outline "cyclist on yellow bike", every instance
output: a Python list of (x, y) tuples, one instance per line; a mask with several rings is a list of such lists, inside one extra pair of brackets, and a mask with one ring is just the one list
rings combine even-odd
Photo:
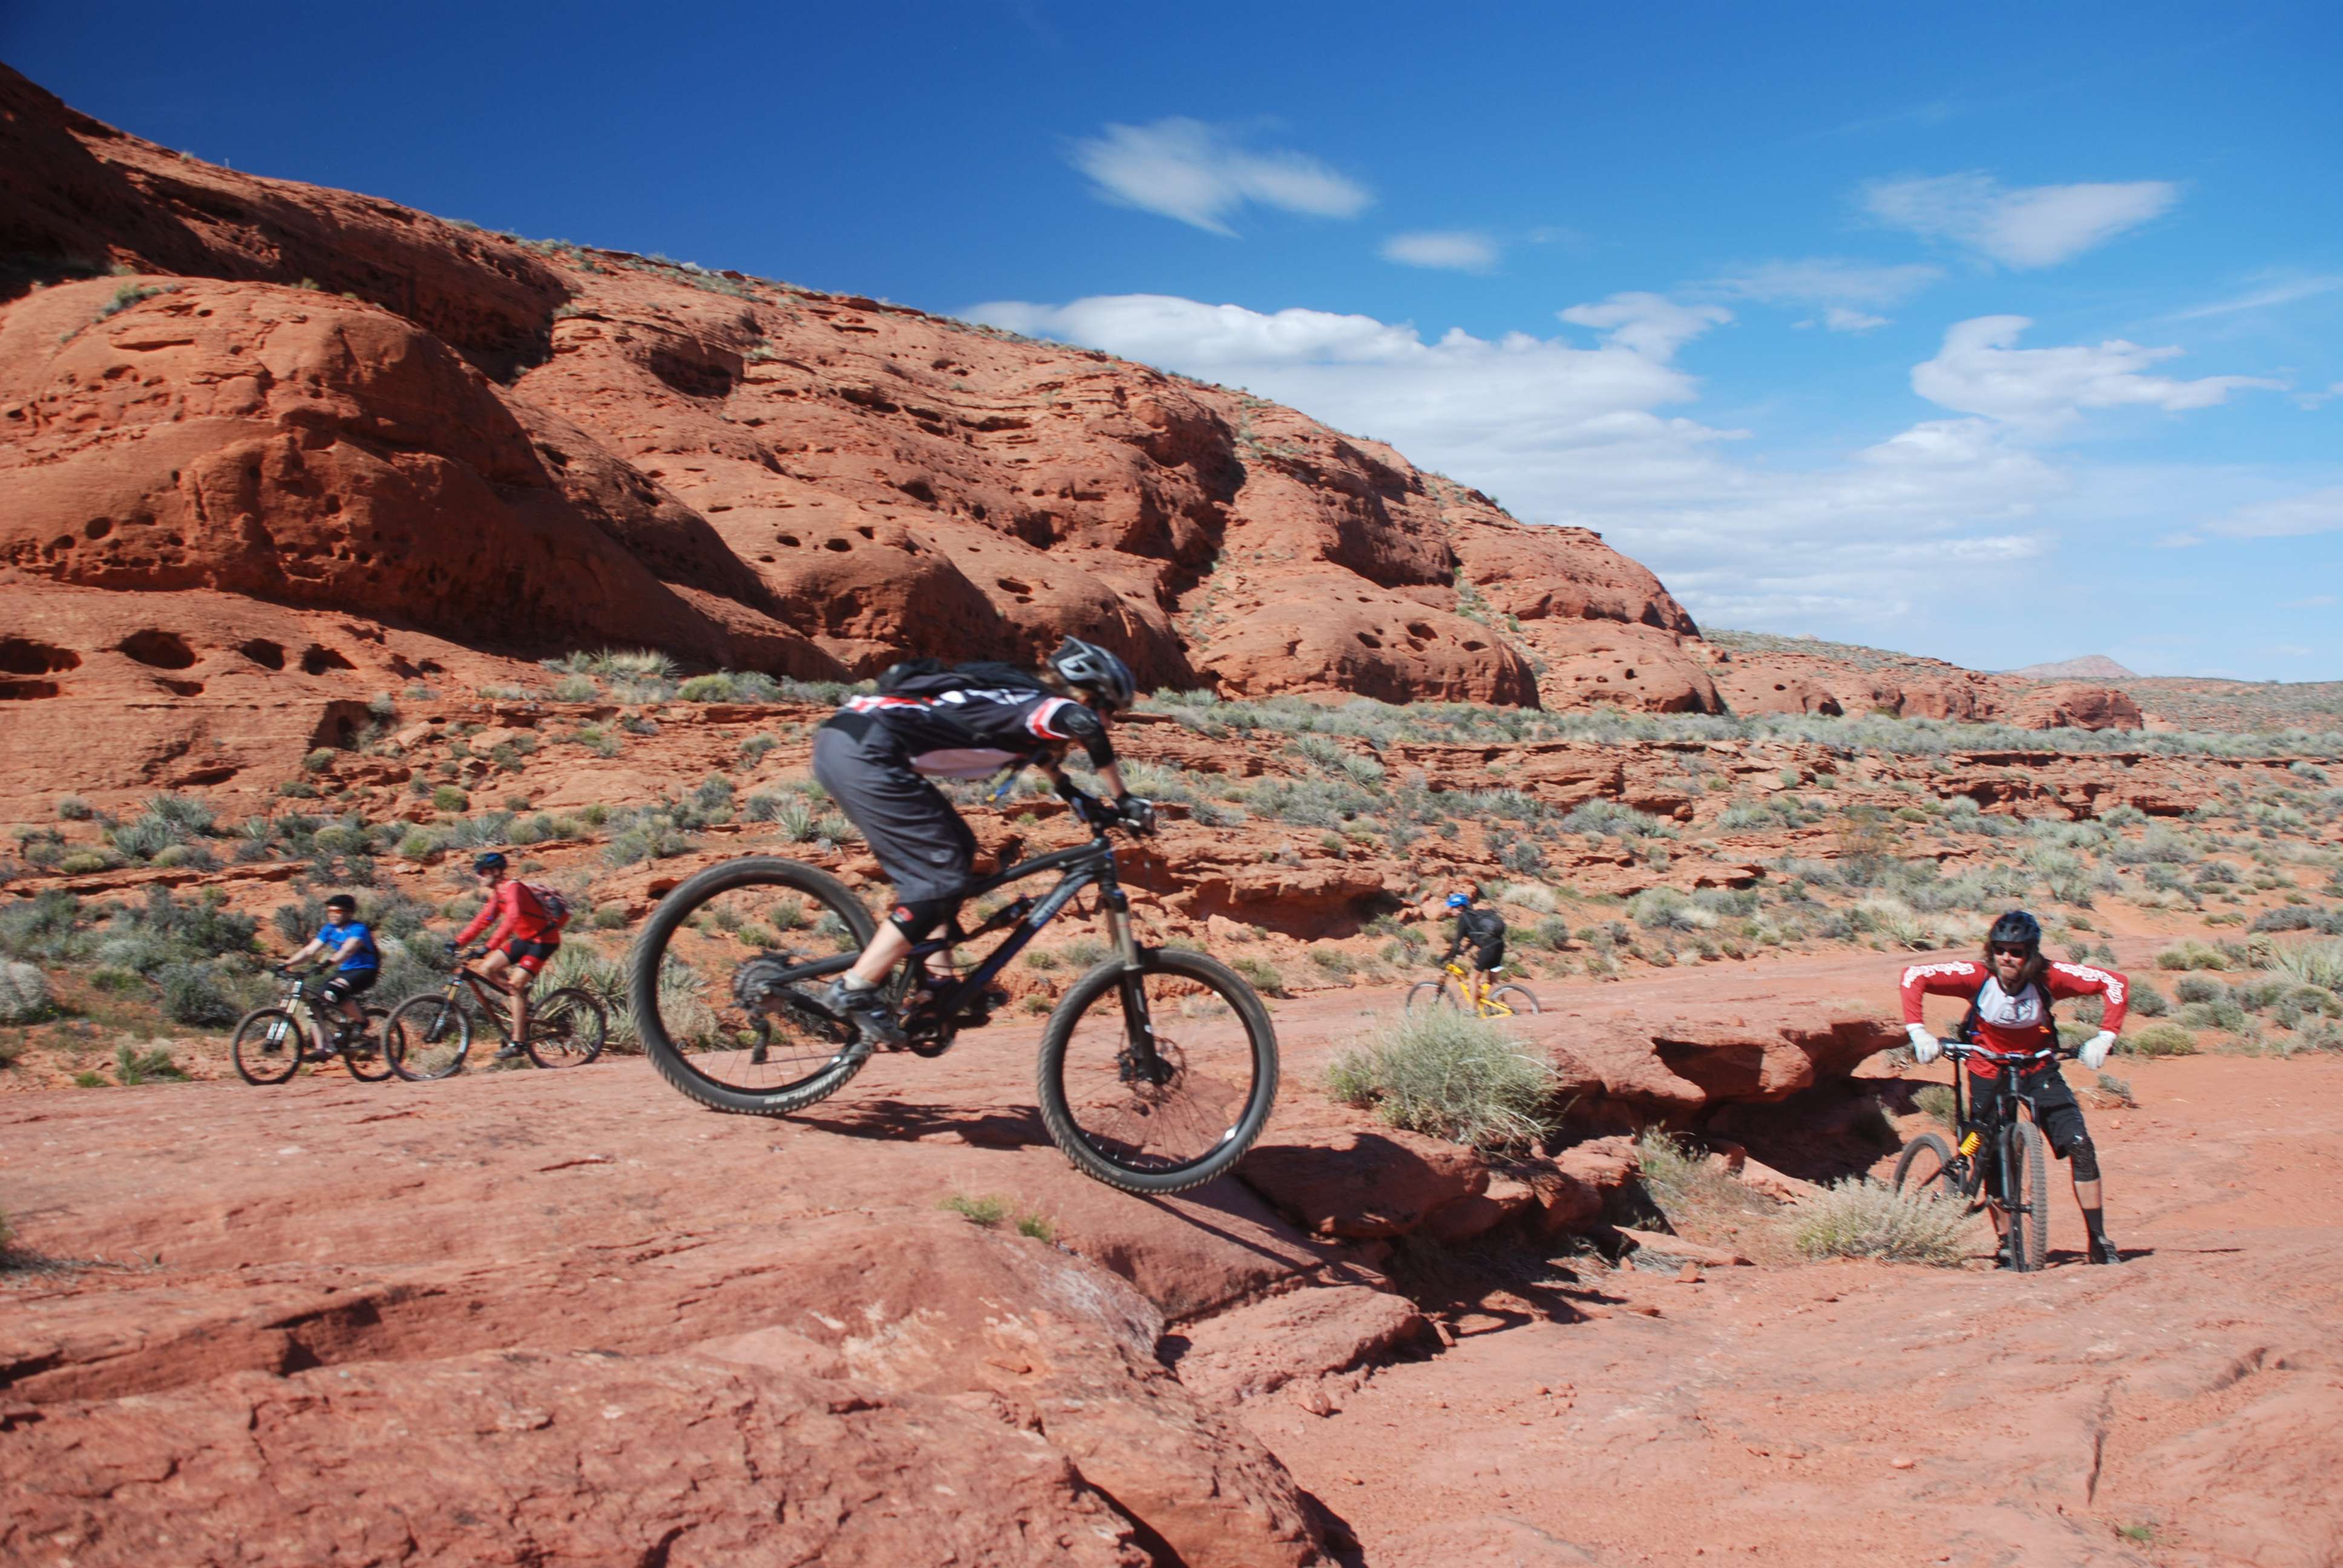
[(1455, 913), (1457, 921), (1453, 941), (1443, 961), (1451, 965), (1469, 944), (1473, 950), (1468, 1002), (1477, 1007), (1487, 995), (1490, 984), (1504, 962), (1505, 920), (1493, 909), (1474, 907), (1481, 891), (1477, 883), (1462, 883), (1446, 898), (1446, 907)]

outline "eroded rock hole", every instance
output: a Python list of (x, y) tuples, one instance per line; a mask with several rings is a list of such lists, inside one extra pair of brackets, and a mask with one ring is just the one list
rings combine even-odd
[(16, 675), (41, 675), (74, 669), (81, 666), (81, 657), (73, 650), (23, 637), (0, 638), (0, 671)]
[(188, 668), (196, 662), (196, 655), (183, 638), (176, 634), (159, 630), (147, 630), (134, 634), (116, 645), (119, 650), (135, 660), (153, 668), (175, 669)]
[(321, 645), (312, 644), (302, 654), (300, 666), (303, 672), (311, 675), (321, 675), (331, 670), (349, 670), (355, 668), (351, 661), (338, 652)]

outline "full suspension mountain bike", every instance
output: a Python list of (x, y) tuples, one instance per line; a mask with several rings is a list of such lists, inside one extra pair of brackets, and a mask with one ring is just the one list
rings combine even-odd
[[(1199, 952), (1144, 946), (1136, 939), (1106, 828), (1114, 818), (1076, 801), (1076, 815), (1092, 829), (1089, 842), (1036, 856), (971, 886), (971, 901), (1025, 879), (1057, 871), (1061, 879), (1039, 899), (1019, 895), (966, 930), (957, 920), (920, 945), (882, 989), (920, 1056), (941, 1055), (962, 1029), (981, 1027), (1006, 998), (991, 984), (1004, 967), (1086, 890), (1094, 890), (1113, 944), (1107, 957), (1070, 982), (1042, 1031), (1036, 1076), (1041, 1118), (1053, 1142), (1086, 1174), (1125, 1191), (1165, 1194), (1195, 1187), (1230, 1170), (1259, 1137), (1273, 1106), (1279, 1064), (1273, 1028), (1258, 994), (1232, 970)], [(707, 868), (663, 897), (631, 951), (630, 996), (639, 1032), (658, 1070), (686, 1096), (718, 1110), (771, 1116), (795, 1111), (835, 1094), (864, 1067), (872, 1049), (820, 1000), (830, 981), (848, 970), (877, 930), (873, 917), (851, 890), (820, 868), (777, 858), (749, 857)], [(999, 930), (1007, 936), (967, 975), (932, 973), (930, 960), (950, 965), (951, 949)]]
[[(2046, 1141), (2033, 1121), (2017, 1113), (2024, 1097), (2016, 1086), (2022, 1069), (2043, 1065), (2067, 1052), (2051, 1046), (2031, 1053), (2006, 1053), (1948, 1040), (1944, 1053), (1955, 1062), (1954, 1143), (1933, 1131), (1913, 1138), (1900, 1154), (1894, 1174), (1894, 1184), (1990, 1209), (2002, 1226), (2001, 1254), (2008, 1268), (2019, 1271), (2039, 1271), (2046, 1264), (2048, 1203)], [(1999, 1065), (1990, 1100), (1982, 1105), (1968, 1103), (1962, 1059), (1980, 1055)]]

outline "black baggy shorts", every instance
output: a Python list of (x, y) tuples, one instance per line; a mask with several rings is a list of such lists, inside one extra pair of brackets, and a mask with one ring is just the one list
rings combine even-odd
[(865, 839), (901, 901), (957, 899), (970, 881), (977, 845), (974, 834), (937, 786), (914, 772), (880, 721), (860, 714), (841, 714), (819, 729), (812, 752), (812, 773)]
[[(2084, 1114), (2069, 1085), (2054, 1065), (2018, 1080), (2018, 1092), (2032, 1106), (2034, 1120), (2055, 1154), (2063, 1161), (2087, 1134)], [(1995, 1084), (1972, 1074), (1968, 1084), (1973, 1107), (1991, 1104)]]

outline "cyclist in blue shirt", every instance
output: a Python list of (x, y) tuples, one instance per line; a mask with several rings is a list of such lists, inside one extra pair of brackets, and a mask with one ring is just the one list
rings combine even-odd
[(352, 897), (344, 893), (329, 899), (325, 905), (326, 922), (316, 936), (279, 969), (287, 973), (321, 953), (337, 967), (335, 974), (320, 990), (321, 996), (345, 1020), (344, 1037), (364, 1034), (365, 1020), (356, 998), (371, 990), (379, 977), (380, 959), (378, 948), (368, 926), (357, 919), (357, 904)]

